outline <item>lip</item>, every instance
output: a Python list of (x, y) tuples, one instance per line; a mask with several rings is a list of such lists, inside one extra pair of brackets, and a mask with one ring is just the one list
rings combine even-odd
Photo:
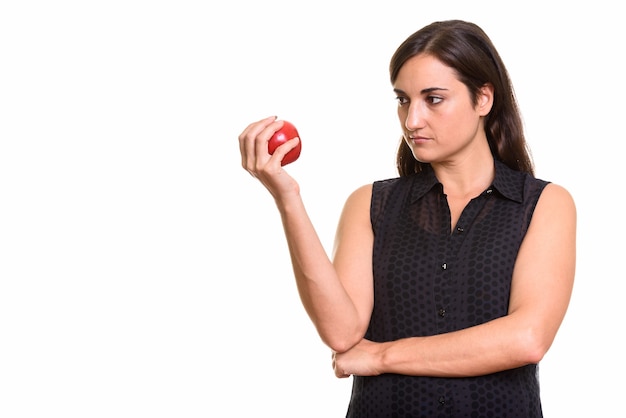
[(411, 142), (415, 144), (419, 144), (424, 143), (430, 140), (429, 138), (421, 136), (410, 136), (412, 135), (408, 136), (408, 137)]

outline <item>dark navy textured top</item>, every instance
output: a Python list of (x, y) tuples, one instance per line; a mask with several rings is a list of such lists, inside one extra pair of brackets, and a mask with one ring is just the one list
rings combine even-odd
[[(528, 228), (537, 202), (547, 182), (509, 168), (502, 163), (496, 161), (493, 185), (470, 201), (452, 231), (450, 213), (443, 187), (430, 167), (418, 174), (374, 182), (371, 205), (371, 218), (374, 234), (373, 264), (374, 284), (374, 308), (365, 338), (379, 343), (414, 336), (429, 336), (463, 329), (507, 315), (513, 269), (520, 246)], [(391, 374), (368, 377), (354, 376), (352, 392), (347, 417), (363, 418), (408, 417), (470, 417), (525, 418), (542, 417), (537, 365), (531, 365), (478, 377), (458, 378), (419, 377)]]

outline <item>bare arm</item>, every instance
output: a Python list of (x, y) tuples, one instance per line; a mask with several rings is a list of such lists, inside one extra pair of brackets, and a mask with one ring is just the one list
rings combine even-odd
[(369, 199), (372, 192), (367, 187), (360, 189), (348, 198), (337, 230), (337, 241), (347, 242), (339, 246), (345, 250), (336, 252), (337, 262), (333, 264), (326, 252), (308, 215), (297, 184), (280, 165), (280, 161), (285, 154), (296, 145), (296, 141), (289, 141), (280, 147), (271, 156), (267, 151), (267, 141), (283, 123), (270, 118), (249, 125), (239, 137), (243, 167), (262, 182), (272, 195), (279, 210), (290, 254), (297, 286), (302, 303), (323, 341), (335, 351), (345, 351), (363, 339), (369, 318), (373, 296), (371, 270), (371, 250), (373, 241), (369, 219)]
[(287, 240), (297, 285), (302, 302), (323, 341), (335, 351), (345, 351), (362, 339), (366, 331), (373, 304), (373, 295), (371, 265), (371, 250), (373, 241), (369, 219), (369, 195), (371, 187), (365, 186), (351, 195), (346, 202), (338, 227), (336, 241), (341, 242), (343, 251), (335, 251), (333, 264), (327, 256), (306, 213), (303, 203), (299, 196), (277, 201)]
[(552, 344), (568, 307), (574, 281), (576, 250), (576, 212), (574, 203), (569, 193), (558, 185), (550, 184), (545, 189), (538, 203), (529, 229), (520, 249), (513, 274), (509, 313), (505, 316), (486, 323), (458, 331), (434, 336), (408, 338), (386, 343), (375, 343), (364, 340), (347, 352), (335, 355), (334, 364), (336, 376), (341, 377), (352, 375), (375, 375), (383, 373), (394, 373), (412, 375), (450, 377), (481, 375), (539, 362)]

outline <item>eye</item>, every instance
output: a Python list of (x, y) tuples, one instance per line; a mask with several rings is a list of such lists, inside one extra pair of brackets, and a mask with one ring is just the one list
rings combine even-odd
[(408, 103), (409, 101), (407, 97), (401, 96), (397, 96), (396, 99), (398, 103), (399, 106), (402, 106)]
[(438, 104), (443, 101), (443, 98), (439, 96), (428, 96), (427, 99), (428, 102), (433, 105)]

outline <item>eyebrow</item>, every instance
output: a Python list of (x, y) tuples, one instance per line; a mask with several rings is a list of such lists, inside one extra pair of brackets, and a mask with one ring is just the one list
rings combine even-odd
[[(425, 94), (430, 93), (434, 91), (438, 91), (442, 90), (447, 91), (448, 89), (440, 87), (431, 87), (429, 88), (421, 89), (420, 94)], [(406, 94), (403, 90), (395, 88), (394, 87), (393, 91), (399, 94)]]

